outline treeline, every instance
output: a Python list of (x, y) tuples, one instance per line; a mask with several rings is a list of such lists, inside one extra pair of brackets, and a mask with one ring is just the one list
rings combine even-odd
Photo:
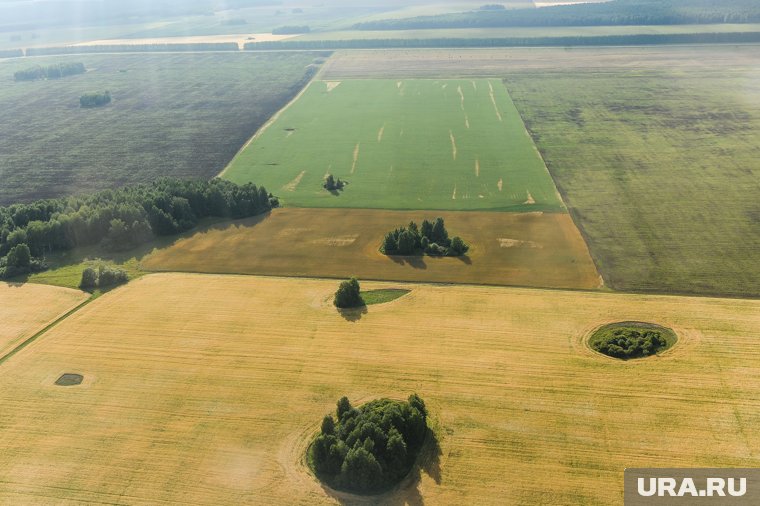
[(310, 33), (310, 27), (306, 25), (301, 25), (297, 26), (284, 26), (273, 29), (272, 32), (273, 35), (282, 35), (299, 34)]
[(665, 25), (733, 23), (760, 23), (760, 4), (755, 0), (642, 0), (615, 0), (611, 2), (556, 6), (552, 7), (495, 11), (478, 11), (408, 18), (370, 21), (355, 24), (352, 28), (359, 30), (400, 30), (423, 29), (515, 27), (560, 26)]
[(85, 73), (86, 69), (83, 63), (61, 63), (47, 66), (48, 67), (37, 66), (15, 72), (13, 77), (17, 81), (31, 81), (41, 79), (58, 79), (63, 77)]
[[(278, 200), (263, 188), (250, 183), (241, 186), (219, 179), (208, 181), (190, 181), (174, 179), (163, 179), (150, 184), (128, 186), (117, 190), (106, 190), (92, 195), (38, 201), (26, 204), (17, 204), (0, 208), (0, 258), (5, 258), (15, 248), (27, 249), (31, 257), (30, 262), (43, 257), (50, 252), (70, 250), (76, 247), (99, 244), (107, 250), (126, 250), (148, 241), (157, 236), (170, 236), (193, 228), (205, 217), (242, 218), (265, 213), (278, 205)], [(24, 251), (16, 251), (23, 256)], [(0, 272), (8, 278), (8, 273)]]
[(668, 34), (647, 34), (596, 36), (529, 37), (495, 38), (441, 38), (419, 39), (364, 39), (342, 40), (318, 40), (310, 41), (292, 40), (246, 43), (245, 50), (307, 50), (314, 49), (327, 50), (350, 49), (401, 48), (452, 48), (475, 47), (556, 47), (579, 46), (625, 46), (646, 45), (691, 44), (754, 43), (760, 42), (760, 32), (726, 32), (720, 33)]
[(103, 92), (94, 92), (83, 94), (80, 98), (80, 106), (84, 108), (89, 108), (98, 107), (106, 105), (110, 103), (112, 99), (110, 92), (107, 90)]
[(16, 49), (12, 50), (0, 50), (0, 58), (8, 58), (23, 57), (24, 55), (23, 51), (20, 49)]
[(27, 49), (27, 56), (38, 56), (91, 53), (112, 53), (135, 52), (186, 52), (221, 51), (239, 51), (239, 47), (237, 43), (231, 42), (229, 43), (190, 43), (186, 44), (178, 43), (156, 44), (141, 44), (131, 45), (127, 44), (111, 45), (75, 46), (36, 48), (31, 48)]

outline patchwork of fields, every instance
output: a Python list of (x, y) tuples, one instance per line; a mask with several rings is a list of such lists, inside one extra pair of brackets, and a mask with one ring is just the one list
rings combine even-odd
[[(601, 281), (583, 240), (568, 213), (429, 212), (286, 208), (274, 210), (269, 216), (209, 227), (166, 248), (157, 249), (141, 260), (144, 269), (159, 271), (281, 275), (346, 278), (355, 275), (362, 279), (418, 281), (588, 289), (599, 288)], [(386, 233), (412, 221), (432, 220), (438, 216), (443, 217), (451, 235), (461, 235), (472, 247), (465, 258), (400, 257), (392, 258), (379, 253), (379, 248)]]
[(12, 284), (0, 282), (0, 359), (15, 347), (67, 312), (86, 300), (88, 295), (81, 291), (57, 287), (34, 284)]
[[(760, 371), (760, 302), (747, 301), (455, 286), (367, 284), (366, 288), (407, 287), (413, 292), (389, 304), (371, 307), (356, 321), (345, 320), (330, 304), (334, 281), (153, 274), (95, 300), (4, 364), (0, 381), (0, 429), (1, 503), (97, 502), (143, 504), (161, 502), (219, 504), (245, 503), (333, 504), (340, 501), (322, 489), (302, 466), (302, 451), (321, 420), (342, 394), (354, 401), (418, 392), (428, 403), (441, 453), (429, 457), (420, 481), (386, 499), (389, 503), (470, 504), (537, 503), (613, 504), (621, 502), (624, 467), (669, 466), (758, 467), (760, 434), (750, 429), (760, 423)], [(682, 341), (665, 356), (625, 364), (590, 353), (581, 339), (600, 322), (643, 319), (671, 326)], [(83, 374), (85, 382), (79, 387), (56, 387), (52, 383), (64, 372)]]
[[(395, 209), (490, 210), (527, 211), (563, 211), (564, 207), (548, 173), (501, 81), (481, 79), (455, 80), (387, 80), (317, 81), (311, 84), (302, 97), (285, 110), (234, 159), (222, 176), (236, 183), (254, 181), (277, 193), (285, 205), (304, 207), (339, 207)], [(338, 196), (325, 191), (321, 186), (327, 172), (350, 183)]]
[[(302, 88), (309, 64), (317, 57), (315, 53), (221, 54), (196, 54), (87, 55), (0, 61), (0, 204), (88, 192), (130, 183), (150, 181), (162, 176), (187, 177), (212, 177), (226, 165), (245, 141), (273, 114)], [(46, 81), (14, 82), (13, 72), (35, 65), (48, 65), (63, 62), (83, 62), (89, 70), (86, 74)], [(80, 109), (79, 98), (84, 93), (109, 90), (114, 100), (108, 106), (96, 109)]]

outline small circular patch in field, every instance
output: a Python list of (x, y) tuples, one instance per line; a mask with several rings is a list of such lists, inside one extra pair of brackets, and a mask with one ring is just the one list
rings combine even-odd
[(82, 375), (73, 373), (65, 373), (56, 380), (55, 384), (59, 386), (73, 386), (80, 385), (84, 378)]
[(591, 332), (586, 342), (587, 346), (594, 352), (619, 360), (630, 360), (646, 358), (657, 355), (670, 349), (678, 342), (678, 336), (672, 329), (652, 323), (635, 321), (624, 321), (602, 325)]

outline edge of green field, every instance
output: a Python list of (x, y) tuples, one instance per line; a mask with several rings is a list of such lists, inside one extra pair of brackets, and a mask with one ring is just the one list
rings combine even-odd
[[(562, 199), (503, 82), (498, 79), (361, 79), (353, 80), (312, 82), (300, 97), (283, 110), (242, 149), (221, 176), (238, 184), (250, 182), (262, 185), (280, 198), (283, 205), (295, 207), (455, 210), (567, 212)], [(327, 173), (348, 182), (344, 190), (330, 193), (321, 186)]]

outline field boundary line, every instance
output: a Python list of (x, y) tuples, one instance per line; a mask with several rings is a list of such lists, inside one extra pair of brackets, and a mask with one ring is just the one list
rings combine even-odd
[(0, 367), (8, 360), (41, 337), (50, 330), (91, 302), (99, 297), (92, 295), (91, 296), (53, 321), (31, 336), (20, 343), (7, 353), (0, 358)]
[(218, 173), (216, 177), (221, 178), (225, 175), (234, 162), (250, 145), (250, 144), (266, 131), (272, 124), (278, 120), (282, 113), (289, 108), (302, 97), (307, 90), (315, 82), (321, 80), (322, 75), (324, 70), (332, 56), (330, 56), (320, 67), (319, 69), (303, 87), (296, 96), (291, 99), (288, 103), (279, 110), (262, 125), (237, 152), (224, 168)]

